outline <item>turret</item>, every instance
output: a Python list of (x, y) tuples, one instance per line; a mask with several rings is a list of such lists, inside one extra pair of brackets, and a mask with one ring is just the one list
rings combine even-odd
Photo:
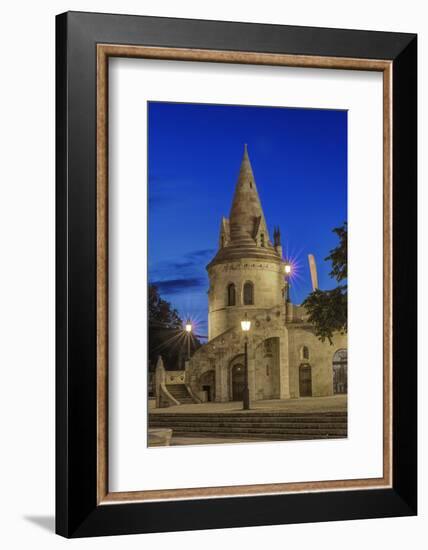
[(280, 304), (283, 285), (282, 254), (279, 229), (274, 230), (274, 244), (271, 242), (246, 144), (245, 145), (230, 212), (229, 218), (222, 218), (220, 231), (218, 252), (207, 267), (210, 282), (209, 299), (209, 338), (211, 339), (236, 325), (242, 313), (270, 308)]

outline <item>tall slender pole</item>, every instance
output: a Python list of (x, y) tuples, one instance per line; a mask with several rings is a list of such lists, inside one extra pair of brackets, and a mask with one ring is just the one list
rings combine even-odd
[(189, 362), (190, 360), (190, 334), (188, 331), (187, 336), (187, 356)]
[(285, 278), (285, 283), (284, 296), (285, 316), (285, 323), (287, 323), (288, 308), (289, 296), (288, 277), (286, 273)]
[(244, 379), (243, 402), (243, 410), (250, 410), (250, 400), (248, 380), (248, 338), (249, 337), (245, 336), (244, 349)]
[(292, 267), (291, 263), (287, 260), (284, 267), (285, 273), (285, 286), (284, 290), (285, 312), (285, 323), (287, 323), (288, 313), (289, 313), (290, 295), (290, 276), (292, 268)]

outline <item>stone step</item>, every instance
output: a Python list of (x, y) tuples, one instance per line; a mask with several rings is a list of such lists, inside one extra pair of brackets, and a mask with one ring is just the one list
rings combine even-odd
[(149, 427), (161, 427), (173, 429), (173, 436), (180, 437), (220, 437), (257, 440), (293, 440), (339, 438), (347, 438), (347, 413), (342, 411), (328, 412), (296, 412), (274, 411), (267, 412), (251, 410), (253, 411), (231, 411), (203, 413), (150, 413), (149, 418)]
[(187, 396), (175, 395), (174, 397), (178, 398), (180, 401), (188, 403), (193, 404), (193, 401), (191, 397)]
[(188, 393), (174, 392), (169, 391), (170, 394), (175, 397), (179, 399), (190, 399), (191, 402), (193, 402), (193, 401)]
[(190, 400), (191, 403), (193, 403), (193, 401), (189, 394), (185, 394), (169, 392), (171, 395), (179, 399), (186, 399)]
[(166, 387), (170, 394), (181, 404), (194, 404), (194, 400), (189, 393), (186, 386), (183, 384), (179, 384), (175, 385), (167, 385)]
[(284, 423), (295, 424), (308, 423), (326, 425), (332, 424), (347, 425), (346, 418), (301, 417), (249, 417), (245, 415), (234, 418), (229, 417), (190, 415), (187, 417), (182, 417), (171, 415), (155, 415), (149, 414), (149, 423), (173, 424), (188, 423), (220, 423), (237, 424), (241, 425), (246, 424), (271, 424)]
[(181, 428), (187, 426), (193, 426), (198, 428), (202, 428), (205, 426), (216, 426), (222, 428), (232, 428), (236, 427), (249, 428), (269, 428), (273, 427), (278, 428), (294, 428), (299, 427), (319, 430), (338, 429), (346, 429), (347, 425), (346, 422), (327, 423), (301, 422), (222, 422), (224, 421), (210, 422), (201, 421), (197, 422), (160, 422), (157, 420), (151, 420), (149, 425), (155, 428), (159, 428), (163, 426), (177, 428)]
[(150, 413), (149, 418), (150, 427), (166, 427), (173, 430), (173, 436), (180, 437), (225, 437), (242, 439), (275, 440), (293, 440), (339, 438), (347, 437), (347, 412), (305, 413), (291, 413), (280, 411), (267, 412), (259, 411), (239, 412), (205, 413)]
[(337, 435), (317, 434), (313, 435), (307, 434), (282, 434), (278, 435), (272, 434), (267, 434), (264, 438), (263, 434), (240, 434), (237, 438), (237, 434), (232, 434), (228, 432), (217, 432), (214, 434), (211, 432), (181, 432), (176, 434), (178, 437), (199, 438), (220, 438), (229, 439), (227, 438), (235, 439), (239, 438), (240, 440), (275, 441), (311, 440), (330, 439), (343, 439), (347, 437), (346, 435)]
[(214, 418), (212, 417), (231, 418), (245, 418), (272, 417), (309, 418), (313, 417), (322, 418), (340, 418), (347, 419), (347, 412), (313, 412), (309, 413), (299, 412), (295, 413), (285, 412), (255, 412), (251, 411), (247, 412), (241, 411), (243, 412), (209, 412), (211, 413), (197, 412), (192, 413), (186, 412), (177, 412), (171, 413), (167, 412), (163, 413), (151, 413), (151, 416), (173, 417), (175, 418), (182, 417), (186, 418), (203, 417)]
[[(305, 426), (284, 427), (276, 426), (257, 427), (251, 426), (235, 426), (233, 427), (210, 425), (197, 426), (193, 425), (188, 425), (184, 426), (169, 426), (176, 433), (185, 431), (194, 432), (213, 432), (224, 431), (230, 433), (275, 433), (279, 434), (288, 433), (335, 433), (346, 434), (347, 430), (346, 428), (324, 428), (316, 428)], [(160, 426), (149, 425), (151, 428)]]

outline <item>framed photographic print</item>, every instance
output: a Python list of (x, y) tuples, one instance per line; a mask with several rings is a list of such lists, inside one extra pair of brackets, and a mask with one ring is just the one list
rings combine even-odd
[(73, 537), (414, 515), (417, 509), (416, 430), (416, 35), (406, 34), (69, 12), (57, 18), (57, 533)]

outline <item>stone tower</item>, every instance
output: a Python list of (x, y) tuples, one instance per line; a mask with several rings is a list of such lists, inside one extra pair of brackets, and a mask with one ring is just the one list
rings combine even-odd
[(209, 341), (233, 327), (239, 327), (239, 323), (245, 314), (251, 319), (261, 312), (283, 303), (284, 279), (284, 268), (279, 230), (275, 230), (274, 244), (271, 242), (246, 145), (244, 151), (229, 218), (222, 218), (217, 253), (207, 267), (210, 284), (209, 293)]

